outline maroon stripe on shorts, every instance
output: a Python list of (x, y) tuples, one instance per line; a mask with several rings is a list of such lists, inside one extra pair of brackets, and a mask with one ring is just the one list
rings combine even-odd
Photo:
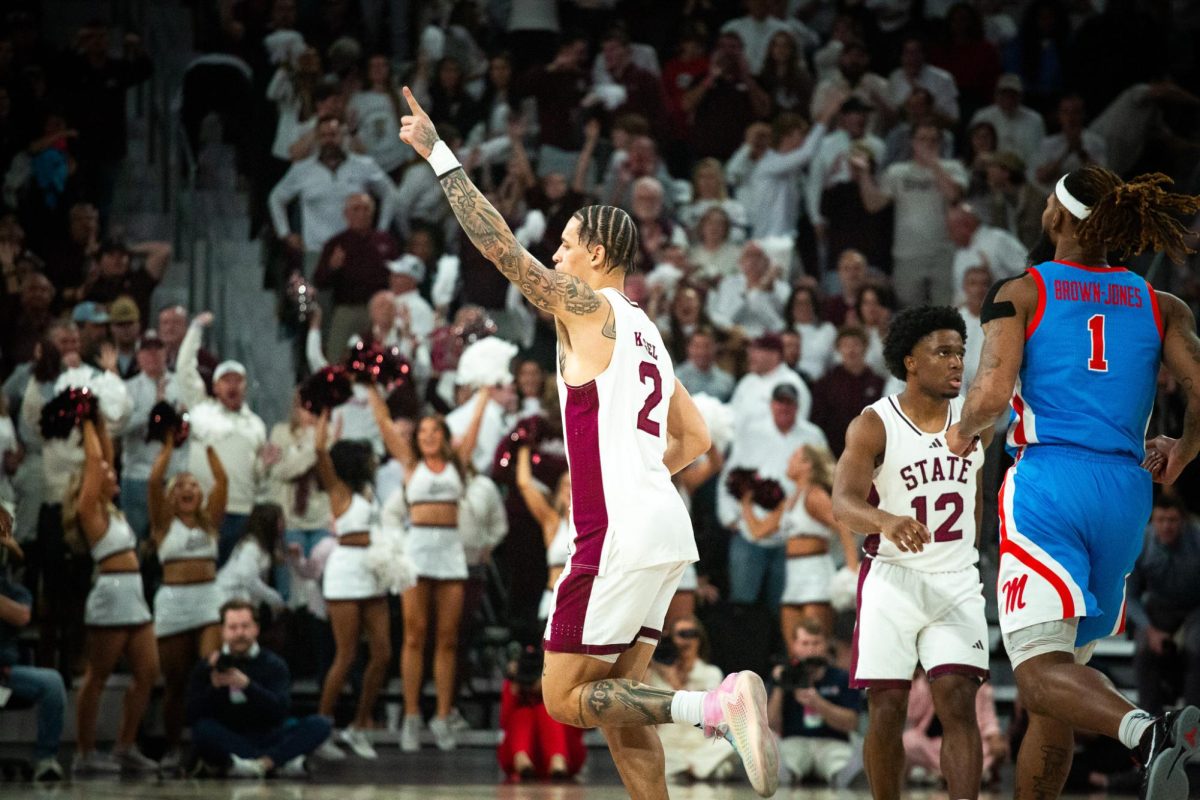
[(599, 440), (599, 397), (596, 382), (592, 381), (580, 387), (567, 386), (567, 395), (563, 411), (564, 434), (570, 471), (572, 479), (572, 515), (577, 532), (574, 552), (570, 560), (570, 571), (598, 572), (609, 521), (605, 499)]
[(860, 562), (859, 577), (856, 592), (856, 609), (857, 617), (852, 636), (852, 645), (850, 671), (851, 685), (856, 688), (862, 688), (863, 684), (857, 680), (857, 670), (859, 651), (859, 638), (862, 621), (862, 616), (861, 612), (862, 604), (863, 587), (873, 559), (865, 558)]
[(634, 638), (634, 642), (641, 638), (649, 638), (658, 641), (661, 639), (662, 632), (660, 630), (647, 627), (642, 627)]
[(587, 647), (583, 642), (583, 629), (593, 585), (596, 575), (591, 572), (576, 572), (569, 569), (555, 590), (554, 606), (551, 614), (548, 634), (545, 643), (545, 650), (559, 652), (587, 652), (579, 648)]

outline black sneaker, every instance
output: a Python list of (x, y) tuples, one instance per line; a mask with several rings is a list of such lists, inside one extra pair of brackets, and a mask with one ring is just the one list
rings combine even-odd
[(1188, 706), (1179, 710), (1170, 712), (1156, 719), (1143, 735), (1137, 750), (1138, 757), (1143, 765), (1142, 783), (1139, 795), (1142, 800), (1188, 800), (1189, 788), (1186, 767), (1188, 761), (1200, 744), (1200, 710), (1193, 706)]

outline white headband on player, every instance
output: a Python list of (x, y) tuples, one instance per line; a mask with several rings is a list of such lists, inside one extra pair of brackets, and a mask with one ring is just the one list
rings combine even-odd
[(1091, 209), (1073, 196), (1065, 185), (1065, 174), (1058, 182), (1055, 187), (1055, 195), (1062, 206), (1078, 219), (1083, 220), (1087, 218), (1091, 213)]

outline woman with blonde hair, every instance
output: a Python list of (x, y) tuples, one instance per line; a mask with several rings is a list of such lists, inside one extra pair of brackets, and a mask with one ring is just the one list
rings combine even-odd
[[(102, 421), (85, 420), (82, 424), (84, 463), (81, 476), (66, 497), (63, 508), (64, 533), (69, 543), (85, 545), (96, 565), (96, 578), (86, 600), (86, 666), (77, 701), (77, 750), (73, 763), (74, 774), (155, 771), (159, 766), (141, 753), (136, 744), (137, 733), (159, 671), (159, 661), (151, 614), (145, 600), (135, 534), (114, 502), (120, 488), (113, 467), (113, 446)], [(124, 657), (131, 669), (131, 680), (124, 696), (122, 714), (112, 756), (102, 756), (95, 751), (96, 726), (101, 692), (118, 660)]]
[(435, 650), (432, 664), (436, 689), (436, 715), (429, 725), (439, 749), (450, 750), (458, 746), (450, 722), (453, 707), (458, 640), (468, 574), (465, 550), (459, 527), (459, 502), (463, 496), (467, 477), (462, 464), (466, 459), (452, 447), (450, 431), (441, 415), (423, 415), (409, 431), (393, 420), (379, 392), (371, 392), (370, 400), (388, 452), (404, 467), (409, 526), (406, 549), (417, 571), (417, 583), (402, 594), (404, 637), (400, 668), (403, 687), (405, 712), (400, 742), (403, 752), (419, 751), (421, 726), (420, 697), (423, 684), (425, 646), (431, 610), (436, 616)]
[(162, 584), (154, 595), (155, 633), (164, 682), (163, 713), (167, 750), (160, 765), (164, 769), (179, 768), (179, 746), (185, 718), (184, 701), (189, 675), (197, 659), (207, 656), (220, 646), (219, 610), (222, 600), (216, 581), (219, 526), (224, 518), (229, 479), (213, 447), (205, 448), (214, 483), (206, 501), (197, 477), (184, 471), (165, 483), (165, 476), (175, 448), (174, 430), (168, 431), (161, 449), (152, 466), (148, 482), (148, 503), (151, 538), (162, 566)]
[(742, 498), (743, 517), (753, 536), (760, 540), (781, 531), (786, 537), (786, 563), (785, 586), (781, 600), (780, 621), (783, 638), (787, 641), (803, 617), (816, 619), (828, 635), (832, 634), (833, 612), (830, 602), (830, 584), (836, 570), (830, 554), (831, 540), (835, 534), (842, 544), (846, 568), (857, 571), (859, 561), (857, 545), (853, 532), (834, 519), (830, 495), (835, 461), (827, 449), (806, 443), (794, 451), (788, 462), (787, 477), (796, 487), (791, 496), (765, 517), (759, 518), (753, 513), (753, 502), (749, 494)]
[(692, 201), (680, 209), (679, 218), (694, 239), (698, 232), (698, 227), (701, 220), (710, 209), (719, 208), (725, 211), (729, 222), (733, 241), (738, 242), (743, 241), (748, 225), (748, 217), (745, 207), (739, 202), (730, 198), (727, 191), (722, 163), (718, 160), (710, 157), (699, 160), (694, 166), (692, 172)]

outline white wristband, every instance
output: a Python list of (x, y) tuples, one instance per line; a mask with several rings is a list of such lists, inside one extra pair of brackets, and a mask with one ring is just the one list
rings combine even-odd
[(456, 169), (462, 166), (451, 150), (442, 140), (438, 140), (433, 146), (427, 160), (439, 179), (440, 178)]

